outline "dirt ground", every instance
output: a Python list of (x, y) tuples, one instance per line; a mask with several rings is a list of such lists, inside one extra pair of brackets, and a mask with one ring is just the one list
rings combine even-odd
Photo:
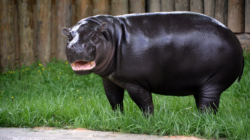
[(158, 136), (154, 135), (136, 134), (130, 134), (113, 132), (93, 131), (81, 128), (75, 129), (59, 129), (48, 127), (38, 127), (34, 128), (0, 128), (0, 140), (77, 140), (81, 139), (88, 140), (119, 140), (150, 140), (203, 140), (195, 137), (175, 136)]

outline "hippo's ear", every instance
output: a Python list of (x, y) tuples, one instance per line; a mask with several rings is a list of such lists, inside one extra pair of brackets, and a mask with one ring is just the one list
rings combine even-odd
[(63, 28), (62, 31), (65, 36), (68, 36), (69, 34), (69, 29), (67, 28)]
[(100, 26), (100, 30), (101, 32), (105, 32), (107, 30), (107, 26), (108, 26), (106, 22), (103, 22)]

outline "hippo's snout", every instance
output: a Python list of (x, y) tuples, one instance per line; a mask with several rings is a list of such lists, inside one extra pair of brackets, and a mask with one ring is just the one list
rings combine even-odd
[(80, 45), (73, 45), (69, 47), (67, 47), (66, 52), (68, 61), (71, 63), (73, 63), (80, 60), (88, 61), (89, 62), (94, 60), (96, 55), (96, 48), (93, 46), (87, 44), (84, 44)]

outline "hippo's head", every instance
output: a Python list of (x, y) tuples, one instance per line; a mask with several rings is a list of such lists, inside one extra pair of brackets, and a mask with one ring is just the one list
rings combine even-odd
[(68, 38), (66, 50), (66, 53), (69, 64), (70, 63), (73, 70), (76, 74), (81, 75), (85, 75), (90, 73), (94, 71), (94, 70), (98, 64), (101, 58), (100, 57), (102, 56), (97, 56), (98, 50), (101, 51), (103, 50), (99, 47), (105, 47), (106, 39), (103, 34), (105, 31), (107, 27), (107, 23), (103, 22), (100, 26), (96, 23), (90, 21), (80, 20), (76, 25), (71, 28), (65, 28), (62, 30), (63, 34), (67, 36)]

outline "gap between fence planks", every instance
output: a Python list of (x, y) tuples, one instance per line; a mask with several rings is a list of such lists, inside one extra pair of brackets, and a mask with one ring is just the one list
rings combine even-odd
[(227, 26), (227, 21), (228, 17), (227, 19), (228, 13), (227, 15), (228, 9), (228, 0), (216, 0), (215, 7), (215, 18), (222, 23)]

